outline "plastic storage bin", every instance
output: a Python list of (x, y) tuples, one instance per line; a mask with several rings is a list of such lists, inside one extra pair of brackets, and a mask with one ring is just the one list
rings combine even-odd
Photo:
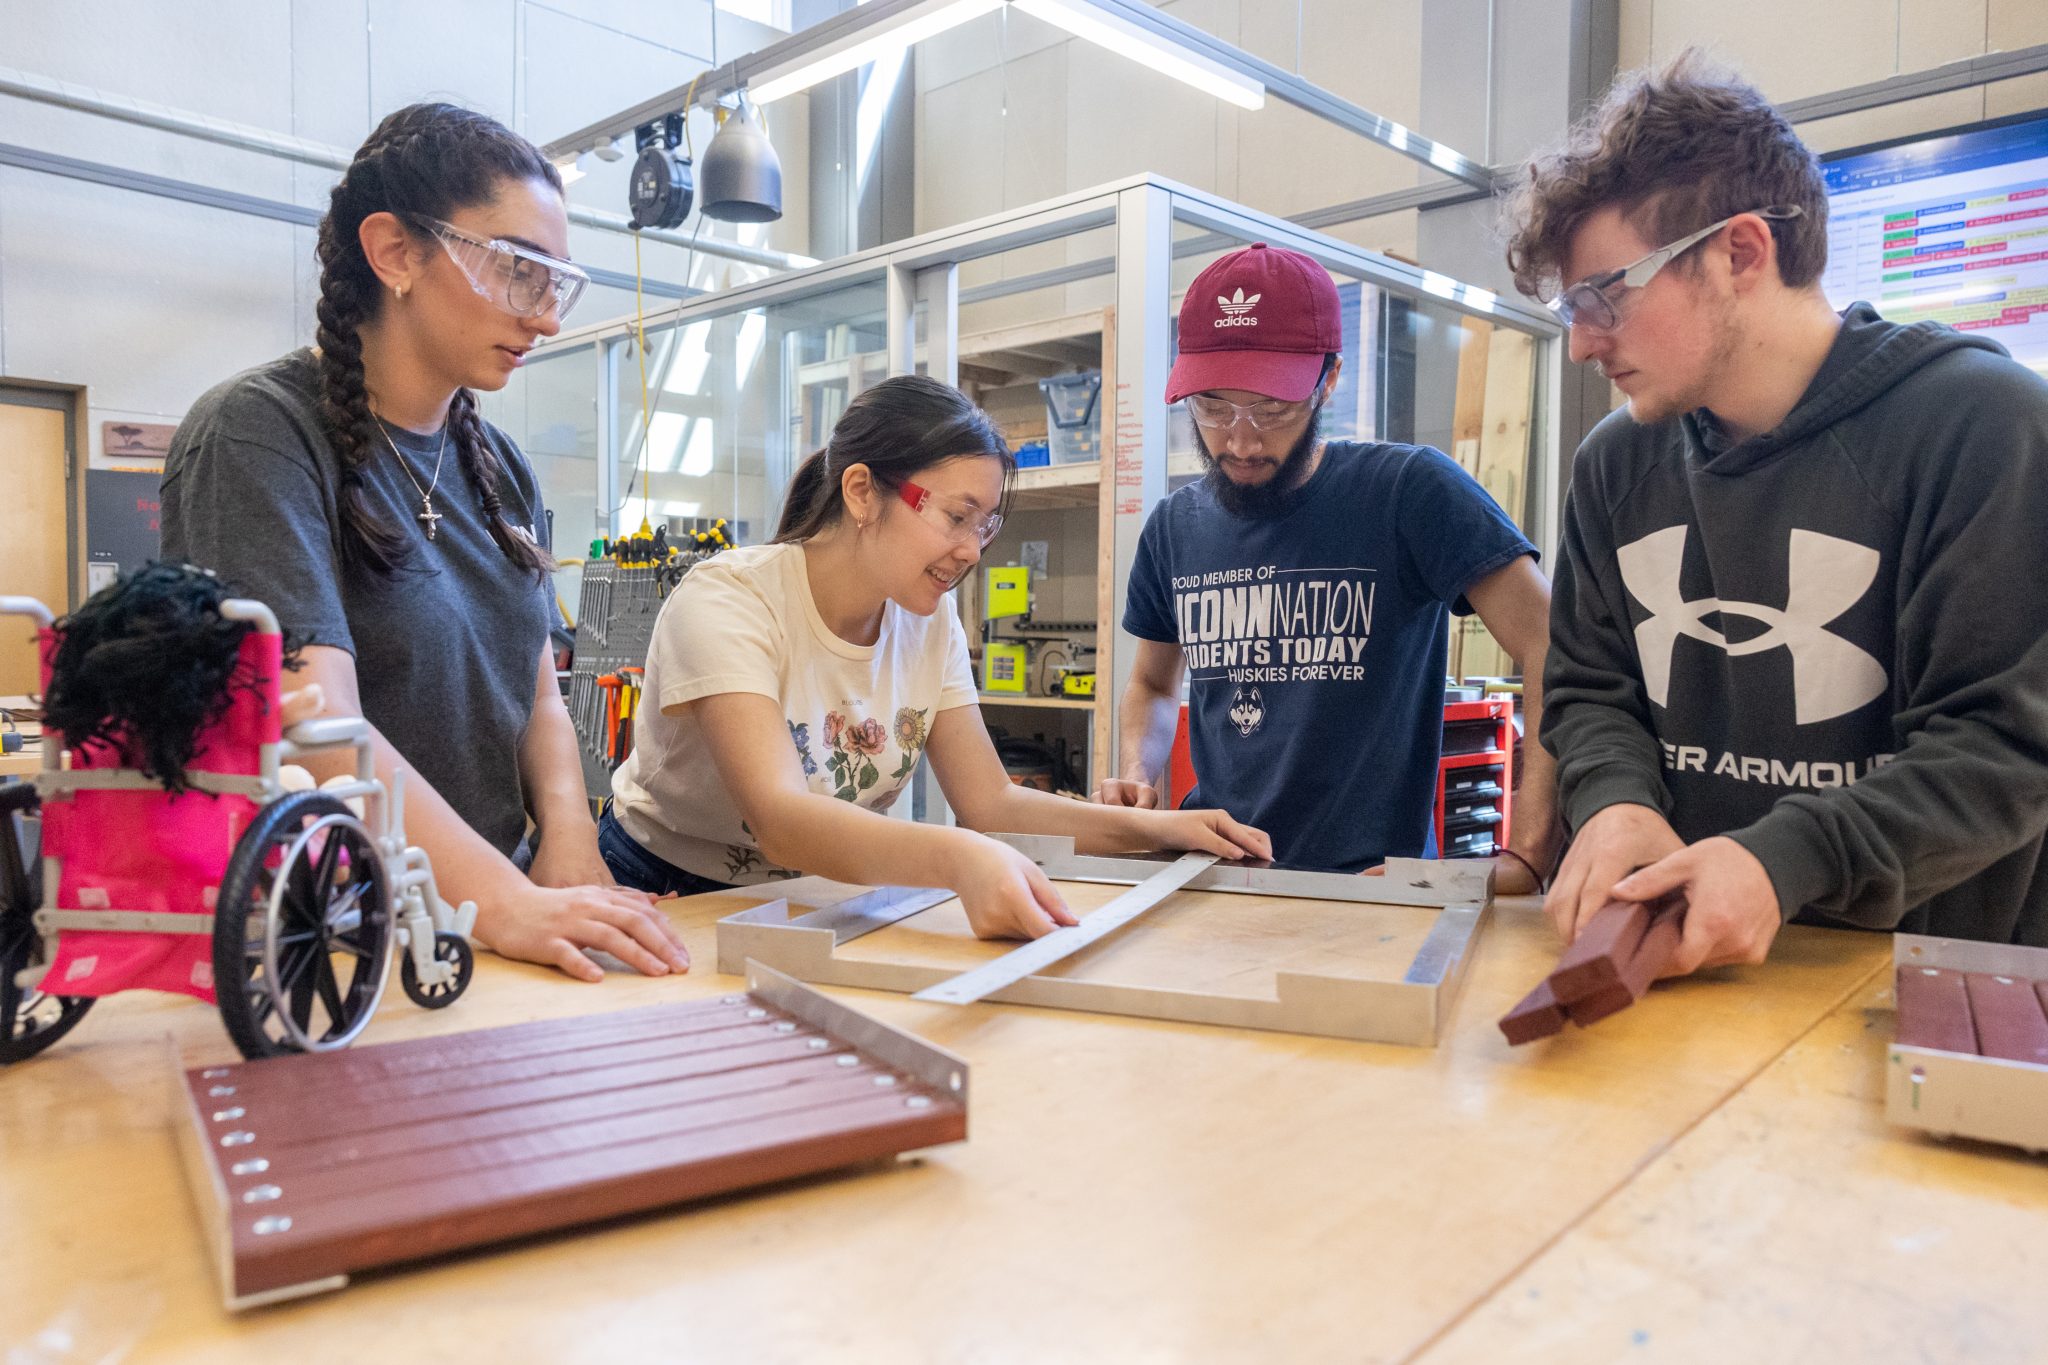
[(1102, 381), (1100, 370), (1089, 370), (1040, 380), (1039, 386), (1046, 399), (1048, 439), (1052, 461), (1057, 464), (1096, 461), (1100, 455), (1100, 431), (1099, 410)]

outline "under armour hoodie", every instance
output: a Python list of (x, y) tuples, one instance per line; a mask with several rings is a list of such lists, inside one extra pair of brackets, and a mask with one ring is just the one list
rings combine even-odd
[(1574, 831), (1605, 806), (1629, 802), (1661, 810), (1686, 842), (1726, 833), (1762, 861), (1788, 918), (2048, 947), (2048, 385), (1988, 340), (1931, 323), (1897, 326), (1857, 303), (1807, 392), (1778, 429), (1732, 445), (1704, 410), (1646, 427), (1619, 410), (1594, 429), (1575, 459), (1554, 594), (1542, 742), (1556, 755), (1563, 813)]

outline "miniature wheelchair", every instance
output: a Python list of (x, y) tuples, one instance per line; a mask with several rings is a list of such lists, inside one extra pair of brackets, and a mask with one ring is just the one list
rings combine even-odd
[[(226, 711), (198, 734), (184, 792), (173, 795), (134, 766), (133, 755), (99, 742), (74, 746), (68, 771), (60, 766), (63, 738), (45, 730), (41, 771), (31, 780), (0, 784), (0, 1064), (23, 1060), (62, 1038), (100, 996), (138, 987), (180, 992), (217, 1004), (231, 1039), (247, 1058), (344, 1048), (366, 1028), (384, 993), (395, 951), (405, 993), (426, 1009), (452, 1004), (472, 979), (474, 903), (451, 907), (439, 898), (427, 854), (403, 839), (403, 773), (387, 789), (375, 775), (368, 723), (358, 718), (314, 718), (282, 730), (280, 712), (283, 642), (275, 614), (256, 600), (227, 599), (220, 615), (254, 625), (242, 639)], [(289, 791), (280, 779), (281, 767), (297, 756), (346, 746), (355, 749), (356, 778), (314, 791)], [(0, 597), (0, 613), (35, 619), (45, 688), (59, 637), (47, 608), (31, 598)], [(360, 797), (367, 824), (347, 802)]]

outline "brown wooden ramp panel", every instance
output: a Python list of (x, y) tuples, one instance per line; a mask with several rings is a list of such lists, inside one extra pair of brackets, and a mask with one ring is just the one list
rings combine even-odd
[(214, 1244), (228, 1306), (235, 1309), (340, 1286), (351, 1273), (804, 1176), (966, 1138), (966, 1063), (754, 963), (747, 994), (315, 1055), (297, 1055), (183, 1072), (188, 1111), (181, 1125), (196, 1197)]

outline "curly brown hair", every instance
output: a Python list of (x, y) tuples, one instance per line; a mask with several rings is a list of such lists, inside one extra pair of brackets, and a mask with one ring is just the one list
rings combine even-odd
[(1507, 203), (1508, 263), (1520, 290), (1536, 298), (1557, 285), (1574, 236), (1589, 216), (1612, 205), (1651, 242), (1672, 241), (1729, 216), (1766, 207), (1797, 206), (1798, 217), (1769, 223), (1776, 240), (1780, 278), (1790, 288), (1806, 287), (1820, 277), (1826, 262), (1827, 200), (1818, 161), (1781, 114), (1754, 86), (1690, 48), (1661, 70), (1632, 72), (1617, 79), (1601, 102), (1575, 125), (1562, 145), (1529, 161)]

